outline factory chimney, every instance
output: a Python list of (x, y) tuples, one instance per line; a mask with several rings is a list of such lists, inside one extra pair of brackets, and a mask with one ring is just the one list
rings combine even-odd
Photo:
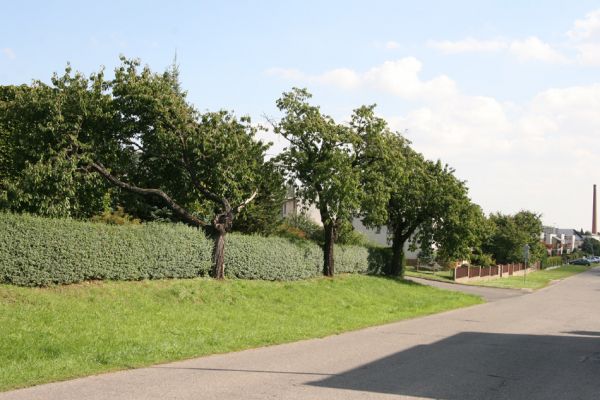
[(593, 211), (592, 230), (592, 234), (597, 234), (597, 209), (596, 190), (596, 184), (594, 184), (593, 187)]

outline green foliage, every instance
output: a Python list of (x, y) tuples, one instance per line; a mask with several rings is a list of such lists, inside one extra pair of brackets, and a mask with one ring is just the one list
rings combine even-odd
[(491, 254), (498, 263), (502, 264), (514, 262), (522, 262), (524, 257), (523, 250), (525, 244), (529, 244), (529, 260), (531, 263), (541, 260), (546, 251), (539, 238), (542, 231), (542, 223), (539, 215), (529, 211), (521, 211), (514, 215), (505, 215), (498, 213), (490, 215), (489, 220), (493, 227), (492, 232), (488, 240), (482, 246), (484, 252)]
[[(174, 219), (195, 226), (204, 226), (211, 233), (218, 231), (221, 237), (232, 230), (236, 218), (241, 211), (239, 231), (270, 233), (277, 224), (273, 218), (279, 211), (283, 194), (283, 178), (273, 162), (264, 162), (265, 152), (270, 145), (256, 139), (257, 127), (251, 124), (249, 117), (237, 117), (230, 111), (199, 112), (189, 103), (179, 83), (177, 65), (162, 73), (155, 73), (137, 61), (121, 57), (121, 65), (115, 69), (114, 80), (105, 80), (103, 71), (88, 76), (73, 72), (69, 65), (62, 76), (55, 74), (49, 84), (36, 81), (31, 86), (0, 86), (0, 209), (56, 217), (88, 218), (105, 210), (104, 198), (112, 184), (112, 206), (119, 204), (136, 217), (152, 219), (152, 212), (168, 205)], [(215, 274), (222, 275), (222, 257), (215, 257)], [(130, 195), (123, 192), (144, 196), (144, 204)]]
[(587, 237), (585, 237), (581, 247), (581, 250), (585, 253), (589, 255), (600, 255), (600, 241), (597, 240), (593, 238)]
[(360, 215), (363, 224), (370, 228), (376, 228), (386, 225), (390, 222), (390, 202), (399, 185), (404, 185), (408, 183), (408, 176), (411, 166), (406, 157), (409, 150), (409, 142), (399, 133), (390, 131), (387, 123), (384, 119), (374, 116), (374, 106), (364, 106), (355, 111), (351, 124), (352, 128), (360, 139), (360, 146), (358, 160), (361, 170), (361, 184), (364, 191), (364, 195), (361, 200)]
[(291, 241), (285, 238), (253, 236), (231, 234), (226, 238), (227, 246), (225, 256), (226, 276), (247, 279), (278, 280), (285, 280), (304, 279), (318, 275), (322, 268), (322, 253), (318, 245), (307, 241)]
[[(264, 152), (268, 146), (254, 138), (256, 131), (247, 117), (238, 118), (226, 111), (199, 113), (187, 102), (186, 95), (180, 88), (176, 66), (161, 74), (154, 73), (147, 67), (140, 67), (140, 61), (121, 58), (122, 63), (115, 71), (114, 80), (105, 80), (103, 71), (88, 76), (73, 72), (69, 65), (62, 76), (54, 75), (49, 85), (36, 81), (30, 86), (0, 86), (0, 187), (10, 210), (38, 213), (42, 215), (84, 217), (100, 213), (99, 204), (79, 197), (91, 196), (99, 200), (108, 187), (101, 179), (92, 180), (81, 178), (90, 161), (102, 162), (116, 177), (124, 177), (141, 187), (160, 188), (191, 210), (206, 214), (207, 219), (212, 220), (214, 207), (222, 207), (217, 198), (226, 198), (234, 208), (259, 188), (261, 205), (255, 213), (273, 213), (273, 204), (280, 199), (282, 177), (277, 174), (273, 164), (263, 162)], [(216, 195), (207, 197), (200, 187)]]
[(470, 257), (470, 261), (472, 265), (486, 267), (492, 266), (496, 264), (494, 259), (493, 259), (491, 255), (487, 254), (477, 253), (473, 253)]
[[(408, 143), (400, 137), (389, 136), (390, 146), (396, 148), (395, 152), (401, 154), (400, 158), (404, 164), (403, 172), (392, 170), (384, 173), (389, 175), (389, 198), (386, 212), (378, 214), (387, 217), (386, 224), (392, 235), (392, 247), (394, 251), (391, 274), (402, 274), (403, 250), (404, 244), (410, 240), (411, 247), (420, 249), (424, 253), (429, 253), (432, 248), (437, 248), (436, 257), (443, 262), (468, 258), (473, 248), (479, 247), (485, 235), (485, 218), (480, 207), (470, 201), (465, 183), (456, 178), (452, 169), (439, 161), (435, 162), (429, 161), (409, 147)], [(370, 225), (382, 224), (382, 219), (367, 215), (364, 221)]]
[[(323, 227), (316, 223), (305, 215), (301, 213), (286, 217), (277, 229), (276, 235), (293, 239), (299, 239), (310, 240), (323, 246), (324, 238), (324, 232)], [(342, 245), (363, 246), (371, 247), (372, 244), (365, 235), (355, 230), (350, 222), (345, 222), (340, 224), (338, 234), (337, 243)]]
[[(111, 118), (103, 91), (103, 77), (101, 73), (92, 76), (88, 79), (79, 74), (73, 74), (68, 66), (63, 76), (53, 75), (51, 86), (37, 81), (30, 86), (0, 86), (0, 208), (21, 212), (28, 212), (48, 216), (65, 216), (84, 218), (101, 212), (101, 198), (107, 187), (101, 178), (90, 176), (78, 168), (77, 151), (73, 146), (73, 139), (78, 137), (87, 138), (98, 137), (108, 143), (111, 130), (108, 122)], [(118, 147), (98, 146), (98, 152), (112, 154)]]
[[(210, 269), (213, 243), (198, 229), (178, 224), (155, 223), (137, 224), (130, 222), (118, 227), (118, 221), (129, 219), (120, 212), (107, 218), (111, 223), (84, 222), (68, 219), (49, 219), (35, 216), (0, 213), (0, 257), (3, 261), (0, 265), (0, 283), (9, 283), (25, 286), (42, 286), (73, 283), (89, 280), (130, 280), (172, 278), (189, 278), (207, 275)], [(225, 256), (227, 276), (246, 279), (279, 280), (295, 280), (318, 276), (322, 270), (323, 252), (316, 243), (306, 240), (294, 241), (284, 238), (232, 234), (227, 237), (227, 249)], [(383, 271), (387, 261), (386, 254), (382, 249), (340, 245), (335, 247), (339, 257), (337, 271), (347, 273), (362, 273)]]
[(315, 241), (321, 242), (323, 233), (323, 227), (304, 214), (300, 213), (286, 217), (284, 223), (290, 226), (296, 227), (306, 233), (307, 237)]
[(336, 269), (338, 273), (367, 273), (373, 272), (373, 269), (378, 269), (383, 268), (383, 266), (374, 264), (374, 260), (370, 258), (371, 251), (376, 252), (379, 250), (372, 250), (369, 248), (364, 246), (344, 245), (336, 245), (336, 252), (337, 256), (336, 261)]
[(542, 269), (555, 266), (559, 266), (563, 264), (564, 262), (563, 257), (561, 256), (553, 256), (551, 257), (543, 257), (541, 260), (541, 265)]
[(142, 225), (130, 225), (126, 227), (64, 219), (48, 219), (34, 216), (0, 213), (0, 282), (26, 286), (41, 286), (74, 283), (86, 280), (131, 280), (169, 278), (189, 278), (206, 275), (210, 269), (212, 244), (201, 231), (181, 225), (151, 223)]
[(330, 276), (334, 275), (334, 251), (332, 246), (336, 239), (340, 225), (349, 220), (358, 212), (363, 192), (360, 182), (361, 171), (358, 161), (360, 138), (350, 127), (337, 123), (329, 116), (322, 114), (319, 107), (311, 105), (308, 101), (311, 97), (307, 90), (295, 88), (291, 91), (283, 94), (277, 102), (277, 106), (284, 114), (280, 122), (275, 125), (275, 132), (280, 134), (290, 142), (290, 146), (278, 156), (277, 160), (286, 172), (289, 183), (295, 186), (296, 192), (305, 204), (317, 204), (324, 229), (325, 274)]
[(329, 116), (322, 114), (318, 106), (309, 105), (308, 100), (313, 96), (304, 89), (295, 88), (290, 92), (285, 93), (277, 102), (277, 106), (285, 115), (275, 128), (275, 132), (282, 135), (290, 142), (290, 146), (277, 158), (287, 173), (291, 184), (295, 185), (296, 193), (308, 204), (317, 204), (324, 224), (330, 224), (349, 219), (358, 208), (361, 195), (359, 180), (359, 170), (353, 165), (354, 153), (353, 145), (356, 139), (349, 127), (337, 123)]
[(313, 241), (320, 244), (323, 244), (323, 227), (316, 223), (304, 214), (300, 213), (294, 215), (290, 215), (284, 218), (282, 222), (277, 229), (277, 235), (294, 239), (304, 239)]
[(340, 226), (337, 241), (337, 243), (344, 245), (365, 246), (371, 246), (372, 244), (368, 238), (362, 233), (358, 231), (354, 228), (350, 222), (347, 221)]
[(115, 225), (120, 225), (139, 224), (142, 222), (138, 219), (133, 217), (125, 212), (123, 206), (118, 206), (116, 210), (105, 210), (102, 214), (92, 217), (91, 220), (93, 222), (98, 222)]
[(251, 202), (237, 215), (233, 230), (239, 232), (250, 234), (259, 234), (270, 235), (275, 233), (282, 220), (281, 211), (281, 207), (285, 200), (286, 191), (283, 176), (271, 162), (265, 162), (263, 170), (257, 189), (258, 193), (255, 199)]

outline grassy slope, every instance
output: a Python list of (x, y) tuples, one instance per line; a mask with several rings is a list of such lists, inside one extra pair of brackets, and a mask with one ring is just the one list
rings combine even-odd
[(574, 265), (566, 265), (555, 269), (536, 271), (526, 275), (525, 280), (523, 276), (519, 276), (504, 278), (500, 278), (487, 281), (478, 281), (468, 282), (468, 284), (482, 286), (486, 286), (506, 288), (524, 288), (537, 289), (545, 287), (552, 281), (562, 279), (587, 270), (591, 267)]
[(91, 283), (42, 289), (23, 288), (0, 284), (0, 390), (4, 390), (112, 370), (136, 367), (173, 360), (322, 336), (479, 303), (479, 298), (385, 278), (351, 275), (334, 278), (292, 282), (275, 282), (234, 280), (221, 282), (206, 279)]

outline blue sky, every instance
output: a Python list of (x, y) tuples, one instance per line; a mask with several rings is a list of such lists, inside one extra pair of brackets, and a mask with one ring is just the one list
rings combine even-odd
[[(468, 181), (473, 199), (487, 211), (514, 212), (524, 208), (542, 212), (545, 223), (589, 230), (592, 184), (597, 182), (600, 159), (600, 47), (600, 3), (589, 1), (558, 2), (510, 1), (336, 1), (124, 2), (20, 2), (3, 3), (3, 22), (0, 26), (0, 84), (29, 83), (33, 78), (47, 81), (53, 71), (62, 71), (67, 61), (86, 74), (104, 65), (109, 71), (117, 64), (119, 54), (139, 58), (157, 71), (169, 66), (176, 51), (183, 85), (188, 91), (190, 100), (200, 109), (229, 108), (260, 121), (263, 115), (277, 116), (274, 100), (292, 86), (307, 86), (324, 111), (343, 121), (360, 104), (377, 103), (379, 112), (414, 142), (414, 147), (431, 159), (440, 158), (456, 168), (458, 176)], [(276, 151), (285, 145), (280, 139), (270, 136)]]

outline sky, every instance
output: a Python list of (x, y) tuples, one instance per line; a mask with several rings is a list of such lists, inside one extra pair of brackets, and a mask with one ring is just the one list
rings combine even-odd
[[(239, 115), (250, 115), (258, 124), (280, 115), (274, 104), (283, 92), (295, 87), (307, 87), (322, 110), (340, 122), (347, 121), (353, 110), (363, 104), (377, 104), (377, 112), (413, 143), (413, 147), (431, 160), (439, 159), (456, 169), (456, 175), (467, 182), (472, 200), (487, 212), (513, 213), (523, 209), (539, 212), (545, 225), (591, 230), (592, 185), (600, 182), (600, 6), (597, 1), (354, 1), (115, 1), (0, 1), (3, 17), (0, 26), (0, 81), (1, 85), (28, 83), (35, 79), (48, 82), (53, 72), (62, 72), (67, 62), (86, 75), (105, 67), (108, 75), (119, 63), (119, 55), (139, 59), (157, 72), (166, 69), (177, 55), (183, 89), (187, 89), (189, 100), (200, 110), (228, 109)], [(266, 132), (264, 138), (274, 143), (269, 152), (274, 155), (286, 145), (282, 138)]]

